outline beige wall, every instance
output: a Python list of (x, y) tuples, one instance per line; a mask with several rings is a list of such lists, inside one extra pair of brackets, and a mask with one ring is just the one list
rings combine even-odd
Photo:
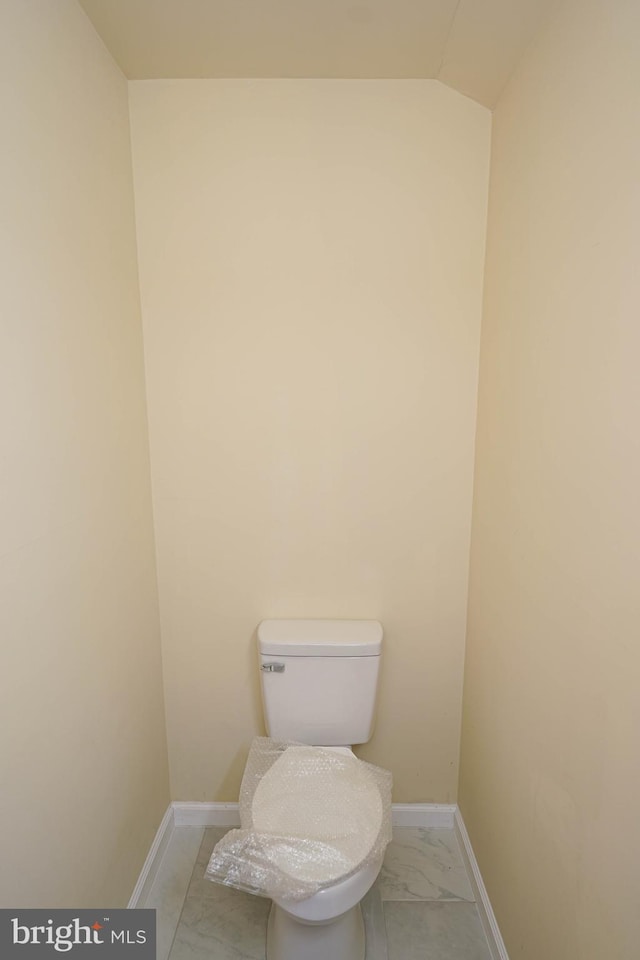
[(2, 661), (0, 676), (0, 906), (126, 905), (169, 796), (166, 760), (136, 261), (126, 83), (75, 1), (3, 0), (0, 21), (1, 208), (0, 239), (0, 630)]
[(488, 177), (490, 113), (434, 81), (162, 81), (131, 84), (134, 168), (173, 798), (235, 800), (249, 742), (262, 728), (254, 631), (261, 617), (371, 617), (383, 620), (386, 636), (378, 727), (363, 755), (394, 770), (396, 801), (448, 801), (456, 797), (479, 334)]
[(640, 7), (635, 0), (576, 0), (561, 6), (514, 76), (495, 112), (480, 390), (461, 780), (461, 806), (512, 960), (628, 960), (637, 955), (640, 936), (638, 839), (640, 712), (640, 443), (640, 285)]

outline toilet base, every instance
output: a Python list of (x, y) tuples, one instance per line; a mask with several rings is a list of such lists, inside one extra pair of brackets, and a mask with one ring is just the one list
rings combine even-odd
[(345, 913), (333, 920), (318, 923), (302, 921), (293, 917), (273, 902), (270, 913), (267, 934), (267, 960), (330, 960), (365, 960), (365, 942), (363, 918), (359, 903)]

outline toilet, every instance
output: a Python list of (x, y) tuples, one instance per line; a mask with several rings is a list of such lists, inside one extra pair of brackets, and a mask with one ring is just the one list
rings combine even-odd
[[(282, 809), (282, 824), (277, 824), (277, 806), (268, 801), (277, 789), (277, 778), (286, 776), (285, 764), (296, 763), (296, 748), (309, 757), (309, 747), (350, 754), (352, 745), (368, 742), (373, 730), (383, 631), (380, 622), (368, 620), (263, 620), (257, 630), (264, 715), (268, 736), (278, 741), (292, 741), (309, 746), (289, 749), (264, 778), (252, 801), (252, 816), (255, 828), (295, 833), (291, 810)], [(365, 960), (365, 938), (360, 902), (375, 882), (382, 864), (383, 851), (340, 878), (328, 872), (321, 880), (330, 884), (303, 900), (273, 899), (267, 935), (267, 960)], [(345, 862), (361, 863), (373, 849), (382, 823), (383, 810), (379, 790), (363, 781), (359, 786), (355, 821), (353, 815), (345, 828)], [(348, 797), (335, 796), (309, 797), (309, 807), (320, 803), (330, 819), (349, 809)], [(294, 857), (281, 867), (294, 878), (297, 866)]]

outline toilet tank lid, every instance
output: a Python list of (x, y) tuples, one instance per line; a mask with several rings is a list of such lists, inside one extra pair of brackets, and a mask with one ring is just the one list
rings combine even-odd
[(374, 620), (285, 619), (270, 619), (260, 622), (257, 632), (259, 653), (268, 655), (307, 657), (357, 657), (380, 656), (383, 633), (381, 622)]

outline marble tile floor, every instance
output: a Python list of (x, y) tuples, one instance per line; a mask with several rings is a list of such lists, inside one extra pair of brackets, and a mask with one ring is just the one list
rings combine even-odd
[[(492, 960), (454, 832), (446, 829), (396, 828), (378, 880), (362, 904), (367, 942), (367, 960)], [(157, 909), (158, 960), (265, 960), (266, 923), (271, 904), (268, 900), (215, 884), (203, 877), (212, 849), (227, 828), (176, 827), (144, 906)]]

